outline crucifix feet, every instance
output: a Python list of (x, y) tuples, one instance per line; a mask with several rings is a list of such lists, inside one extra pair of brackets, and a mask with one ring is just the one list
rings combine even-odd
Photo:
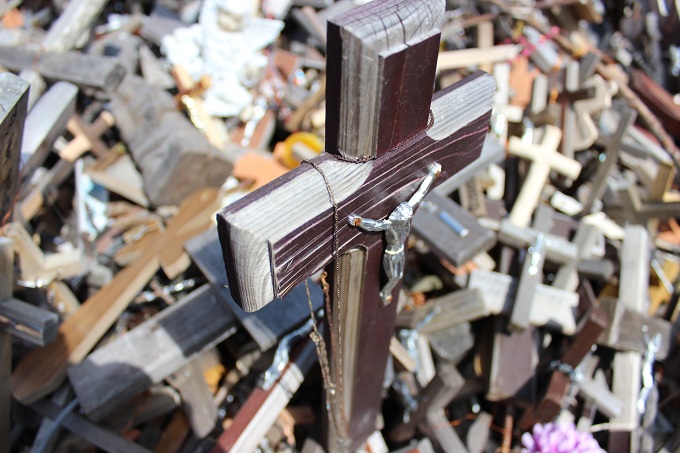
[(363, 218), (354, 214), (348, 215), (348, 222), (351, 226), (355, 226), (367, 231), (385, 231), (386, 245), (383, 257), (383, 265), (388, 281), (380, 292), (381, 299), (384, 305), (389, 304), (393, 298), (392, 293), (403, 275), (405, 255), (404, 250), (404, 244), (409, 234), (415, 209), (418, 207), (431, 187), (435, 179), (441, 172), (441, 164), (436, 163), (429, 165), (429, 172), (414, 195), (409, 200), (399, 204), (385, 220), (376, 220)]

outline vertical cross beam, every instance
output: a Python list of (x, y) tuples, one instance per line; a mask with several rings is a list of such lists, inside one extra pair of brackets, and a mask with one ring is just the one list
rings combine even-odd
[[(383, 268), (385, 246), (399, 245), (389, 231), (366, 231), (348, 219), (379, 219), (368, 223), (389, 224), (397, 207), (415, 199), (419, 189), (433, 187), (459, 171), (478, 157), (487, 131), (494, 88), (493, 78), (480, 72), (431, 98), (439, 39), (439, 27), (444, 17), (444, 0), (378, 0), (336, 16), (329, 22), (328, 45), (327, 153), (317, 157), (226, 208), (218, 216), (218, 226), (231, 293), (246, 311), (253, 311), (286, 294), (293, 286), (329, 264), (333, 313), (327, 316), (332, 325), (331, 378), (339, 390), (332, 399), (331, 417), (340, 420), (338, 427), (348, 439), (342, 448), (355, 449), (375, 430), (375, 420), (380, 409), (383, 380), (396, 312), (396, 302), (384, 304), (379, 293), (391, 279)], [(399, 284), (387, 287), (393, 299), (399, 292)], [(403, 224), (406, 234), (410, 228), (410, 217)], [(439, 175), (430, 171), (439, 165)]]
[(27, 82), (10, 73), (2, 73), (0, 77), (0, 138), (0, 180), (2, 184), (0, 188), (0, 226), (11, 220), (13, 208), (19, 184), (19, 166), (21, 151), (23, 130), (27, 113), (28, 91), (29, 86)]
[[(10, 333), (0, 329), (0, 439), (9, 439), (10, 427), (11, 389), (10, 382), (12, 363), (12, 341)], [(14, 261), (14, 254), (12, 240), (6, 237), (0, 237), (0, 301), (7, 299), (12, 296), (12, 290), (14, 283), (14, 275), (13, 271)], [(9, 441), (0, 443), (0, 452), (4, 453), (9, 451)]]
[[(641, 387), (642, 355), (638, 352), (619, 352), (614, 356), (612, 390), (624, 403), (623, 411), (620, 415), (611, 419), (611, 423), (621, 426), (621, 430), (610, 432), (608, 445), (611, 451), (638, 451), (639, 443), (639, 434), (637, 430), (641, 418), (636, 405)], [(641, 313), (645, 313), (647, 306), (647, 294), (649, 278), (649, 237), (647, 232), (642, 226), (627, 226), (620, 255), (619, 303), (625, 307)]]

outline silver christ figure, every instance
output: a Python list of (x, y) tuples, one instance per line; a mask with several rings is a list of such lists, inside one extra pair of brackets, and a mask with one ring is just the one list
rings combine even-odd
[(414, 195), (406, 202), (400, 203), (385, 220), (375, 220), (365, 218), (352, 214), (348, 217), (348, 222), (351, 226), (355, 226), (367, 231), (385, 231), (386, 245), (383, 258), (383, 264), (388, 280), (380, 292), (381, 299), (386, 306), (393, 300), (392, 291), (403, 276), (405, 257), (405, 242), (410, 232), (414, 212), (430, 189), (435, 179), (441, 173), (441, 164), (435, 163), (429, 166), (429, 172)]

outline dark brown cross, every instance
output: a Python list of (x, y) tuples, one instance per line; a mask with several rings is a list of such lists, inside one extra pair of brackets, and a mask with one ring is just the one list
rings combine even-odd
[[(355, 450), (376, 428), (390, 341), (393, 334), (397, 302), (384, 304), (379, 293), (388, 280), (382, 265), (387, 235), (382, 231), (369, 232), (348, 223), (350, 214), (367, 219), (387, 219), (397, 206), (412, 199), (436, 163), (442, 168), (433, 185), (446, 180), (478, 157), (488, 128), (494, 87), (493, 78), (480, 72), (432, 96), (445, 0), (377, 0), (331, 18), (328, 33), (326, 152), (224, 209), (218, 216), (218, 229), (233, 298), (247, 311), (258, 310), (276, 297), (282, 297), (303, 280), (328, 265), (332, 313), (327, 316), (331, 324), (331, 376), (334, 384), (341, 383), (332, 414), (343, 422), (342, 430), (349, 440), (342, 447)], [(390, 289), (394, 299), (398, 295), (400, 284)]]

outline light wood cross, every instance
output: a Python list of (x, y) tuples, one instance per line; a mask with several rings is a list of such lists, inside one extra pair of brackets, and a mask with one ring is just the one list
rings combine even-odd
[[(346, 441), (342, 448), (356, 449), (375, 429), (390, 341), (394, 328), (396, 302), (384, 305), (379, 292), (387, 280), (382, 264), (385, 246), (384, 232), (367, 232), (348, 223), (351, 214), (370, 219), (385, 219), (418, 191), (434, 164), (441, 165), (440, 174), (432, 179), (432, 186), (441, 183), (478, 157), (488, 128), (494, 88), (494, 79), (480, 72), (432, 97), (441, 25), (445, 8), (443, 0), (385, 0), (372, 2), (330, 19), (328, 33), (326, 152), (223, 210), (218, 216), (218, 225), (232, 296), (246, 311), (253, 311), (286, 294), (300, 282), (329, 264), (333, 313), (328, 317), (331, 321), (331, 379), (337, 390), (331, 415)], [(390, 291), (393, 298), (399, 293), (399, 283)]]
[(549, 125), (545, 127), (545, 132), (540, 144), (526, 144), (517, 137), (510, 137), (508, 151), (513, 155), (532, 161), (531, 167), (514, 205), (509, 217), (510, 222), (517, 226), (522, 227), (528, 226), (533, 212), (539, 201), (542, 189), (549, 177), (551, 169), (571, 179), (576, 179), (580, 173), (581, 169), (580, 163), (561, 154), (557, 150), (562, 134), (560, 129), (554, 126)]
[[(640, 416), (637, 409), (637, 403), (642, 385), (642, 355), (638, 352), (619, 352), (614, 356), (613, 366), (612, 392), (625, 403), (621, 413), (609, 421), (619, 428), (610, 432), (608, 446), (611, 451), (638, 451)], [(648, 306), (647, 296), (649, 277), (649, 236), (647, 231), (641, 226), (632, 225), (627, 227), (620, 253), (619, 303), (625, 307), (643, 314)]]

